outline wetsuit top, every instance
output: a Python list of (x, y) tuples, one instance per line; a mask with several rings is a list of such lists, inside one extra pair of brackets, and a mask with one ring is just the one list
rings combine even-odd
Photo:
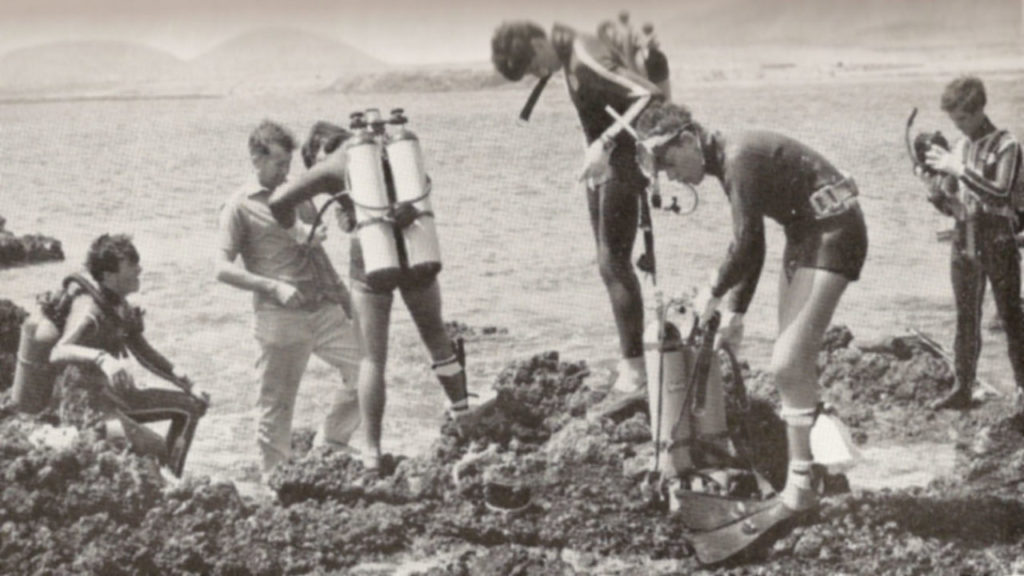
[(731, 204), (734, 235), (726, 260), (720, 267), (711, 293), (720, 298), (736, 286), (730, 306), (733, 311), (745, 312), (755, 291), (765, 256), (765, 239), (764, 218), (769, 217), (785, 227), (816, 222), (810, 199), (811, 194), (826, 186), (843, 181), (844, 175), (819, 153), (793, 138), (769, 131), (749, 131), (726, 141), (718, 134), (711, 136), (705, 148), (706, 172), (719, 178)]
[[(577, 32), (567, 27), (555, 24), (551, 34), (551, 40), (565, 72), (570, 97), (575, 106), (588, 143), (593, 142), (614, 123), (614, 119), (606, 112), (605, 107), (609, 105), (621, 115), (646, 97), (653, 99), (663, 99), (662, 92), (637, 65), (636, 59), (611, 43), (594, 36)], [(621, 132), (615, 139), (618, 148), (634, 149), (634, 142), (628, 134)]]
[(959, 154), (965, 165), (965, 171), (959, 182), (977, 198), (987, 208), (1001, 209), (1012, 208), (1012, 193), (1020, 162), (1020, 146), (1012, 134), (1005, 130), (998, 130), (987, 118), (981, 132), (982, 136), (974, 141), (964, 137), (954, 144), (953, 153)]
[[(174, 382), (173, 364), (151, 346), (143, 336), (141, 311), (131, 306), (117, 294), (104, 288), (99, 288), (104, 303), (100, 304), (89, 292), (74, 284), (68, 286), (69, 295), (73, 293), (70, 311), (55, 350), (63, 346), (74, 346), (94, 361), (100, 349), (116, 357), (124, 357), (129, 350), (139, 363), (158, 376)], [(81, 350), (81, 348), (94, 349), (96, 353)]]

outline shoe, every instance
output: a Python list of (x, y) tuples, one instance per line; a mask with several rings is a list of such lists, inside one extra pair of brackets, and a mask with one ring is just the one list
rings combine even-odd
[(965, 410), (971, 408), (972, 398), (970, 387), (962, 385), (958, 380), (951, 390), (929, 405), (932, 410), (954, 409), (961, 410)]
[(616, 368), (617, 375), (612, 387), (613, 391), (621, 393), (633, 393), (637, 391), (646, 389), (647, 379), (645, 360), (642, 356), (633, 358), (624, 358), (619, 361)]
[(604, 418), (608, 418), (617, 423), (627, 420), (637, 413), (647, 414), (649, 410), (649, 402), (646, 387), (626, 394), (612, 394), (603, 401), (591, 407), (587, 413), (587, 420), (596, 421)]

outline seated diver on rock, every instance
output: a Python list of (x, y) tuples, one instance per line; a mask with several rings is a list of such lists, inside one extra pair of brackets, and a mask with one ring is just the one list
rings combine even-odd
[[(350, 266), (353, 305), (366, 352), (359, 370), (359, 401), (366, 432), (367, 452), (362, 456), (365, 469), (375, 471), (381, 468), (381, 431), (385, 399), (385, 373), (393, 292), (397, 287), (432, 358), (432, 367), (448, 399), (447, 415), (459, 426), (470, 414), (461, 340), (453, 342), (444, 328), (440, 287), (436, 277), (441, 268), (439, 247), (430, 202), (430, 182), (424, 171), (418, 138), (404, 126), (406, 119), (401, 110), (395, 110), (387, 123), (374, 108), (366, 112), (353, 114), (352, 132), (327, 122), (317, 123), (302, 150), (303, 159), (310, 170), (295, 180), (283, 184), (271, 195), (270, 206), (277, 221), (287, 228), (296, 225), (292, 207), (320, 193), (331, 194), (342, 208), (339, 215), (343, 229), (351, 233)], [(388, 123), (395, 127), (391, 133), (385, 129)]]
[[(142, 310), (129, 304), (125, 297), (139, 290), (141, 269), (138, 252), (127, 235), (103, 234), (92, 243), (85, 262), (89, 275), (77, 273), (66, 277), (59, 291), (46, 293), (39, 298), (39, 310), (23, 324), (14, 384), (15, 402), (22, 411), (34, 413), (41, 411), (50, 403), (55, 379), (65, 366), (75, 366), (80, 370), (81, 382), (65, 382), (75, 390), (59, 390), (60, 395), (84, 391), (88, 408), (99, 413), (104, 433), (108, 439), (123, 437), (135, 452), (155, 456), (177, 476), (181, 476), (187, 454), (199, 420), (208, 407), (209, 397), (195, 389), (190, 379), (150, 345), (143, 335)], [(150, 372), (174, 385), (177, 389), (138, 387), (127, 362), (129, 353)], [(167, 436), (163, 438), (142, 424), (170, 421)]]

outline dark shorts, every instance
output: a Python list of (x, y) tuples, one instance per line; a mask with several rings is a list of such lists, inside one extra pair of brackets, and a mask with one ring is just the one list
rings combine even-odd
[(440, 268), (425, 270), (415, 270), (403, 269), (395, 274), (377, 278), (369, 279), (365, 270), (365, 264), (361, 244), (357, 237), (354, 233), (351, 237), (349, 274), (351, 284), (366, 293), (379, 294), (391, 294), (396, 287), (405, 290), (415, 290), (429, 287), (435, 280)]
[(797, 268), (822, 269), (842, 275), (852, 282), (858, 280), (867, 256), (868, 244), (867, 230), (862, 212), (859, 206), (855, 206), (843, 213), (823, 220), (804, 219), (787, 224), (785, 228), (787, 240), (783, 258), (785, 272), (791, 280)]

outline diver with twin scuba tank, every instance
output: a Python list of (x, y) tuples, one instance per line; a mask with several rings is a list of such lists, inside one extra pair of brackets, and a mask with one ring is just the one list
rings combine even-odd
[[(984, 84), (976, 77), (961, 77), (947, 84), (941, 98), (941, 107), (964, 136), (950, 147), (941, 135), (919, 134), (910, 152), (917, 174), (929, 189), (929, 200), (940, 212), (956, 220), (951, 254), (951, 272), (957, 315), (954, 349), (955, 386), (932, 406), (936, 409), (970, 407), (981, 346), (981, 317), (986, 278), (990, 281), (998, 312), (1006, 332), (1009, 357), (1018, 389), (1024, 391), (1024, 316), (1020, 296), (1020, 257), (1015, 236), (1024, 203), (1024, 180), (1020, 175), (1022, 158), (1020, 145), (1009, 131), (997, 129), (984, 112), (987, 101)], [(910, 124), (913, 120), (914, 113), (908, 122), (908, 149)]]
[(641, 161), (653, 175), (662, 170), (672, 179), (695, 186), (709, 173), (720, 181), (732, 207), (733, 237), (726, 259), (692, 303), (702, 325), (707, 324), (724, 300), (725, 306), (719, 340), (736, 352), (742, 341), (744, 316), (756, 289), (765, 257), (765, 217), (781, 223), (787, 236), (779, 294), (779, 327), (770, 365), (782, 400), (782, 418), (786, 423), (789, 464), (786, 485), (778, 495), (733, 515), (727, 524), (694, 535), (692, 541), (703, 561), (718, 562), (745, 548), (773, 526), (817, 507), (818, 497), (812, 476), (815, 462), (810, 433), (821, 411), (816, 383), (816, 361), (823, 334), (848, 283), (857, 280), (867, 254), (867, 233), (854, 181), (816, 151), (790, 137), (768, 131), (752, 131), (729, 136), (710, 132), (694, 121), (688, 109), (670, 104), (650, 106), (637, 121)]
[[(644, 312), (640, 283), (632, 268), (632, 251), (638, 228), (638, 217), (646, 205), (645, 190), (649, 182), (637, 165), (634, 140), (625, 130), (651, 102), (668, 98), (668, 67), (651, 32), (642, 44), (628, 26), (628, 17), (620, 16), (619, 22), (602, 26), (598, 35), (585, 34), (559, 24), (554, 25), (549, 36), (538, 24), (522, 21), (504, 23), (496, 29), (492, 41), (492, 61), (498, 72), (510, 81), (517, 81), (530, 74), (540, 79), (520, 117), (527, 119), (544, 85), (560, 68), (565, 73), (570, 96), (580, 119), (587, 145), (581, 179), (585, 183), (591, 224), (597, 248), (599, 270), (609, 295), (617, 328), (621, 355), (615, 389), (645, 396), (647, 378), (643, 355)], [(653, 255), (648, 253), (643, 271), (653, 273)], [(617, 114), (618, 120), (607, 113), (609, 107)]]
[(450, 340), (444, 327), (440, 287), (436, 278), (442, 267), (439, 245), (430, 199), (431, 183), (426, 174), (418, 137), (404, 125), (408, 122), (402, 110), (397, 108), (386, 122), (375, 108), (363, 113), (352, 114), (351, 131), (326, 122), (318, 122), (302, 150), (309, 171), (275, 191), (270, 200), (271, 211), (283, 227), (294, 225), (293, 206), (320, 193), (330, 194), (342, 209), (338, 219), (351, 238), (350, 273), (353, 289), (353, 305), (365, 348), (359, 371), (359, 403), (363, 416), (368, 450), (363, 459), (366, 470), (378, 470), (381, 457), (381, 428), (386, 397), (385, 372), (393, 292), (397, 287), (431, 356), (434, 371), (448, 398), (447, 414), (458, 424), (470, 414), (462, 342)]

